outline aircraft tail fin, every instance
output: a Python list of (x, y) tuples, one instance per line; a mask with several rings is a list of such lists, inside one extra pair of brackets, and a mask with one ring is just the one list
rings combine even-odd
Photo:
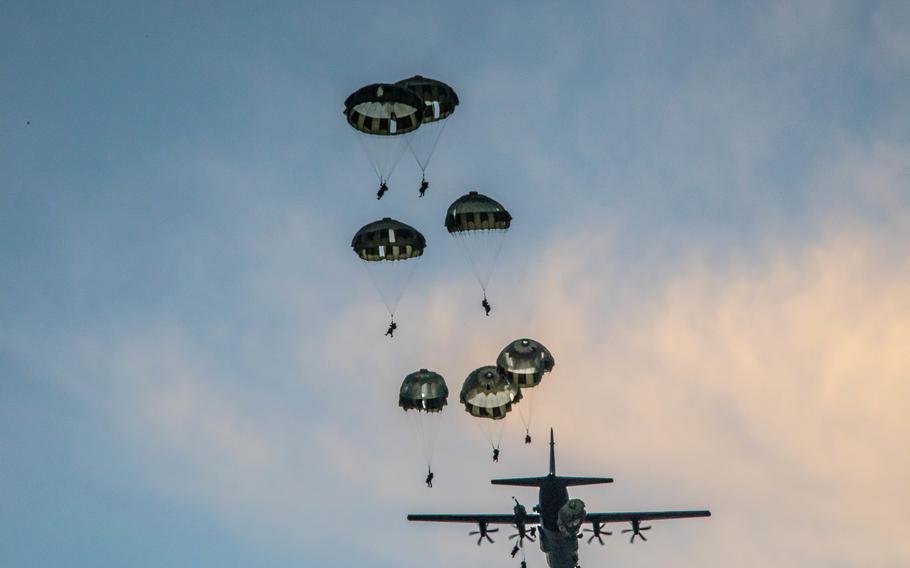
[(554, 432), (552, 426), (550, 432), (550, 443), (549, 466), (549, 475), (555, 475), (556, 473), (555, 449)]
[(566, 487), (575, 486), (601, 484), (612, 483), (614, 479), (605, 477), (566, 477), (556, 476), (555, 455), (555, 443), (553, 429), (551, 428), (550, 433), (549, 476), (539, 477), (496, 479), (490, 481), (493, 485), (498, 485), (540, 487), (547, 481), (555, 479), (564, 483)]

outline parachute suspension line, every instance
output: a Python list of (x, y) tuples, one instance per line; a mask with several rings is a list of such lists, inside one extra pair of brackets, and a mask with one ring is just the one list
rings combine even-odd
[(485, 294), (486, 287), (480, 275), (476, 262), (470, 252), (466, 241), (466, 237), (456, 232), (455, 237), (458, 241), (462, 249), (463, 253), (468, 260), (472, 268), (472, 272)]
[(355, 132), (355, 135), (364, 152), (367, 156), (369, 162), (375, 173), (379, 179), (381, 184), (385, 182), (382, 172), (379, 166), (373, 158), (365, 136), (365, 134)]
[(505, 419), (503, 419), (502, 421), (501, 419), (501, 424), (499, 427), (497, 434), (497, 439), (496, 446), (497, 450), (500, 447), (504, 432), (505, 426)]
[(426, 451), (426, 438), (423, 421), (421, 420), (422, 416), (419, 416), (420, 412), (416, 410), (411, 410), (406, 413), (414, 415), (411, 418), (414, 428), (417, 432), (422, 453), (424, 458), (424, 462), (429, 466), (429, 460)]
[(433, 456), (439, 428), (439, 421), (440, 417), (433, 415), (439, 413), (428, 413), (415, 410), (408, 413), (414, 415), (413, 419), (420, 438), (421, 448), (425, 462), (429, 469), (432, 469)]
[(394, 323), (394, 309), (390, 307), (390, 303), (386, 297), (386, 293), (375, 277), (367, 261), (363, 261), (364, 267), (374, 287), (379, 293), (380, 297), (385, 305), (390, 316), (391, 323)]
[(472, 420), (490, 445), (491, 449), (498, 450), (501, 444), (504, 431), (505, 419), (491, 420), (484, 418), (480, 418)]
[(434, 413), (429, 413), (425, 420), (426, 426), (425, 451), (428, 467), (431, 467), (435, 451), (436, 442), (438, 437), (442, 415), (438, 412)]
[(418, 264), (423, 256), (419, 256), (412, 260), (415, 260), (410, 268), (407, 272), (401, 291), (397, 300), (396, 301), (393, 309), (397, 311), (397, 306), (400, 301), (401, 296), (407, 288), (411, 280)]
[[(385, 266), (381, 268), (368, 261), (361, 261), (374, 287), (379, 293), (381, 299), (386, 307), (392, 321), (403, 294), (407, 288), (411, 279), (422, 256), (419, 256), (412, 259), (397, 261), (387, 261), (390, 263), (396, 263), (403, 262), (411, 265), (407, 267), (393, 266)], [(379, 270), (391, 268), (404, 268), (404, 273), (401, 277), (402, 281), (398, 283), (397, 291), (385, 290), (383, 284), (377, 278), (378, 274), (374, 274), (374, 268), (378, 273)]]
[(532, 420), (536, 397), (535, 393), (536, 389), (527, 388), (522, 390), (523, 394), (522, 403), (517, 405), (519, 410), (519, 415), (525, 428), (527, 436), (529, 435), (529, 431)]
[[(504, 243), (505, 231), (503, 231), (501, 237), (499, 238), (491, 264), (491, 266), (495, 266), (497, 262)], [(492, 275), (493, 274), (487, 275), (487, 281), (482, 287), (485, 295), (486, 291), (486, 288)], [(491, 270), (492, 273), (492, 267)]]
[[(492, 254), (489, 258), (485, 259), (487, 266), (481, 266), (479, 260), (481, 259), (475, 259), (475, 252), (479, 253), (484, 252), (484, 248), (473, 252), (467, 240), (477, 236), (465, 233), (456, 233), (454, 234), (470, 264), (474, 275), (483, 292), (485, 298), (488, 285), (491, 278), (493, 269), (497, 262), (503, 246), (506, 230), (486, 230), (474, 232), (487, 236), (491, 233), (498, 233), (498, 238), (492, 247)], [(490, 248), (485, 251), (489, 253)]]
[(381, 185), (387, 183), (404, 153), (409, 146), (412, 133), (389, 136), (382, 136), (356, 132), (354, 134), (357, 138)]
[(487, 432), (484, 428), (480, 422), (480, 419), (475, 419), (471, 421), (476, 425), (477, 428), (488, 442), (492, 445), (492, 441), (489, 436)]
[(412, 132), (408, 140), (408, 146), (423, 174), (425, 173), (443, 132), (448, 122), (447, 120), (442, 120), (422, 124), (420, 128)]
[(493, 446), (494, 449), (499, 450), (503, 436), (505, 427), (505, 419), (501, 419), (493, 422), (498, 422), (499, 424), (494, 424), (494, 433), (495, 443)]

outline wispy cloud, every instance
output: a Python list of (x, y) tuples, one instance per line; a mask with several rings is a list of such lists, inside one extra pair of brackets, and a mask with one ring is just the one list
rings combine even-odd
[[(486, 444), (456, 402), (462, 380), (514, 337), (533, 336), (552, 348), (558, 366), (539, 389), (534, 434), (555, 425), (562, 471), (614, 475), (615, 486), (579, 491), (591, 510), (707, 506), (716, 512), (711, 520), (660, 524), (648, 546), (587, 548), (582, 558), (628, 565), (899, 566), (910, 560), (902, 530), (908, 523), (908, 392), (910, 185), (907, 9), (892, 3), (853, 7), (822, 2), (742, 7), (627, 3), (522, 7), (442, 5), (427, 10), (305, 6), (282, 12), (182, 12), (113, 18), (88, 6), (83, 17), (112, 25), (72, 35), (69, 18), (16, 7), (0, 25), (14, 47), (0, 63), (24, 79), (4, 86), (4, 114), (0, 175), (12, 192), (0, 210), (0, 346), (4, 404), (29, 409), (9, 420), (25, 435), (10, 459), (43, 469), (34, 452), (50, 443), (42, 419), (66, 429), (69, 416), (51, 416), (59, 407), (92, 416), (84, 436), (117, 433), (95, 448), (96, 469), (64, 464), (46, 475), (63, 489), (75, 478), (102, 484), (128, 470), (131, 495), (175, 503), (202, 515), (219, 539), (245, 543), (265, 560), (343, 560), (353, 564), (460, 566), (508, 559), (468, 543), (462, 528), (407, 525), (406, 511), (506, 511), (510, 495), (485, 483), (490, 476), (536, 473), (546, 465), (544, 444), (523, 445), (513, 419), (500, 464), (490, 464)], [(415, 166), (401, 165), (387, 199), (374, 201), (370, 169), (337, 113), (348, 86), (416, 72), (452, 81), (464, 99), (431, 167), (431, 192), (417, 200)], [(431, 243), (403, 301), (395, 341), (381, 337), (387, 316), (347, 243), (360, 224), (385, 215), (399, 216), (424, 231)], [(484, 318), (471, 272), (440, 223), (446, 204), (470, 188), (500, 199), (516, 217), (491, 286), (492, 317)], [(434, 368), (447, 378), (451, 393), (437, 455), (437, 489), (424, 490), (419, 446), (394, 398), (402, 376), (420, 367)], [(50, 547), (37, 532), (11, 544), (19, 559)], [(110, 504), (88, 500), (77, 517), (90, 527)], [(132, 514), (137, 540), (149, 541), (143, 520), (156, 503)], [(15, 529), (17, 514), (39, 514), (23, 505), (0, 521)], [(48, 553), (70, 561), (73, 548), (65, 543)], [(127, 546), (99, 537), (111, 554)], [(13, 487), (30, 488), (27, 472)]]

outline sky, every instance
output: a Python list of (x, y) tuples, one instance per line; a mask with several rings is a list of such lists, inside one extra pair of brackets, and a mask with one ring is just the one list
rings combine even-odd
[[(513, 492), (489, 485), (490, 478), (541, 474), (546, 469), (546, 430), (555, 427), (560, 473), (613, 476), (615, 484), (574, 490), (590, 511), (709, 508), (713, 518), (655, 523), (647, 543), (582, 546), (583, 566), (897, 567), (910, 565), (910, 417), (910, 120), (910, 4), (899, 2), (501, 2), (47, 3), (0, 1), (0, 530), (0, 566), (514, 566), (504, 542), (477, 548), (464, 526), (407, 524), (408, 512), (509, 512)], [(379, 202), (373, 170), (341, 114), (345, 97), (364, 84), (395, 81), (418, 73), (452, 84), (462, 100), (431, 161), (427, 198), (416, 198), (420, 170), (405, 156)], [(539, 388), (529, 447), (517, 417), (509, 417), (499, 464), (455, 397), (470, 370), (491, 363), (506, 342), (528, 335), (551, 349), (557, 365)], [(426, 253), (402, 301), (394, 341), (385, 337), (386, 311), (348, 245), (359, 226), (387, 215), (412, 224), (428, 238)], [(447, 205), (471, 189), (501, 201), (515, 217), (489, 289), (494, 312), (485, 319), (471, 270), (442, 224)], [(422, 366), (444, 374), (451, 392), (434, 458), (435, 488), (426, 490), (420, 445), (395, 401), (401, 378)], [(536, 550), (527, 565), (546, 565)], [(528, 506), (536, 495), (515, 490)]]

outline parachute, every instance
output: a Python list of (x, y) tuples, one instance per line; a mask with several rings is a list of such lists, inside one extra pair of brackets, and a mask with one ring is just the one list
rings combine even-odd
[(423, 235), (413, 227), (387, 217), (363, 226), (353, 237), (351, 246), (366, 266), (371, 279), (379, 293), (394, 323), (394, 315), (403, 293), (426, 246), (426, 241)]
[(544, 374), (550, 372), (555, 365), (555, 361), (551, 353), (542, 344), (532, 339), (524, 338), (513, 341), (502, 350), (497, 359), (497, 368), (500, 374), (507, 378), (510, 382), (521, 388), (527, 402), (519, 407), (519, 413), (526, 430), (526, 435), (530, 436), (529, 432), (537, 389), (533, 389), (541, 382)]
[(447, 403), (448, 389), (443, 377), (437, 373), (423, 368), (406, 376), (401, 385), (399, 397), (399, 405), (407, 414), (412, 416), (415, 428), (419, 435), (424, 456), (427, 466), (431, 468), (433, 455), (439, 427), (441, 411)]
[(505, 416), (512, 410), (512, 405), (519, 402), (522, 398), (522, 393), (519, 387), (512, 383), (498, 372), (495, 366), (485, 366), (477, 369), (469, 374), (464, 383), (460, 395), (460, 402), (464, 404), (466, 411), (473, 416), (482, 419), (477, 422), (489, 442), (494, 449), (498, 449), (501, 441)]
[(583, 524), (586, 516), (585, 504), (582, 499), (570, 499), (559, 509), (557, 519), (557, 528), (562, 534), (574, 537), (578, 534), (582, 524)]
[(372, 84), (357, 90), (346, 99), (344, 113), (350, 126), (355, 130), (380, 181), (380, 187), (384, 188), (401, 157), (408, 146), (410, 134), (418, 129), (425, 112), (425, 104), (417, 94), (404, 86), (393, 84)]
[(447, 210), (445, 225), (449, 233), (455, 237), (461, 245), (484, 294), (484, 304), (486, 308), (486, 290), (495, 264), (501, 250), (505, 235), (511, 224), (512, 216), (500, 203), (474, 190), (454, 201)]
[(409, 147), (420, 168), (425, 182), (426, 171), (439, 139), (448, 122), (446, 119), (453, 114), (459, 102), (458, 96), (450, 86), (440, 81), (416, 75), (410, 78), (399, 81), (395, 84), (408, 88), (419, 96), (424, 104), (424, 110), (421, 126), (410, 139)]

